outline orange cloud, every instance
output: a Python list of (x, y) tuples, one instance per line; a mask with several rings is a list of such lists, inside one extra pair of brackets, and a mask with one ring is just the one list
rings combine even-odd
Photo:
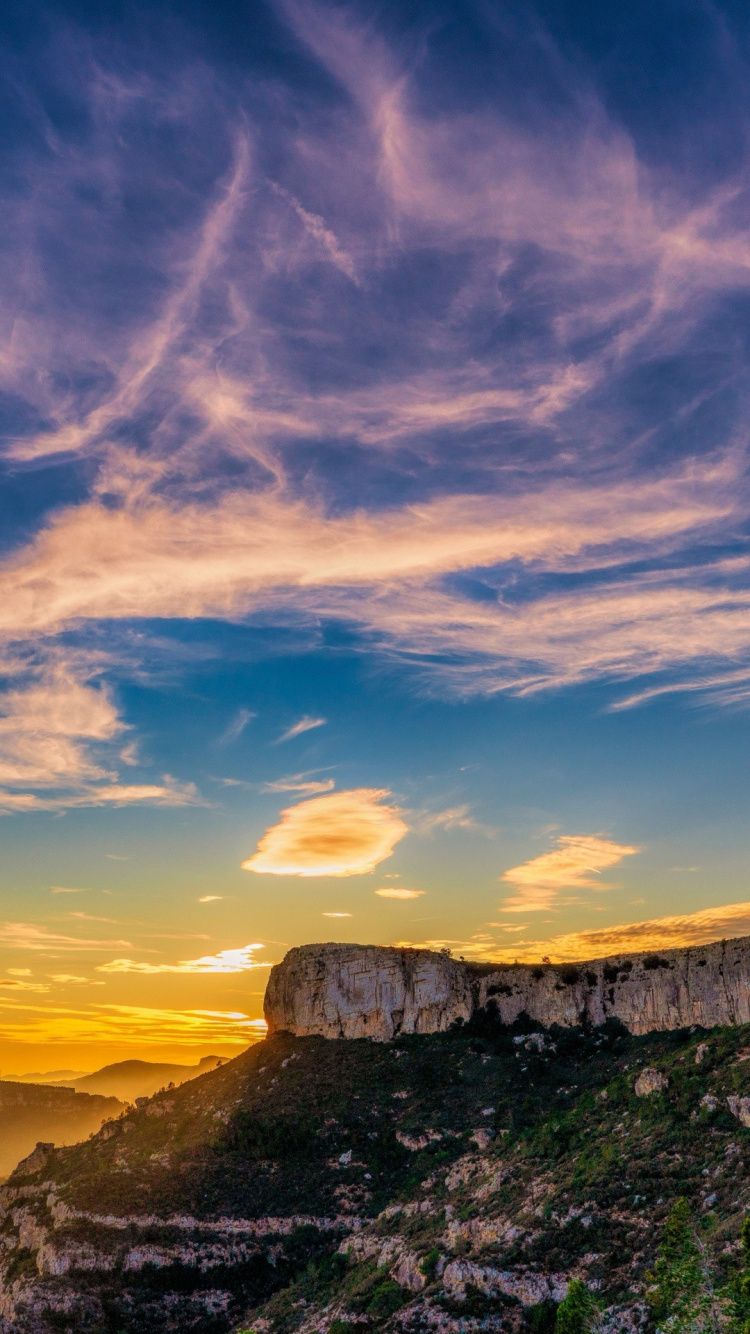
[(396, 806), (382, 804), (390, 794), (387, 790), (360, 788), (311, 799), (282, 811), (280, 823), (270, 828), (259, 841), (256, 853), (242, 864), (243, 869), (266, 874), (309, 876), (348, 876), (368, 873), (391, 854), (395, 845), (409, 830)]
[(561, 836), (557, 841), (557, 848), (506, 871), (501, 878), (502, 882), (518, 887), (519, 893), (514, 897), (506, 899), (502, 910), (506, 912), (542, 911), (549, 908), (563, 889), (589, 889), (600, 890), (611, 886), (593, 877), (600, 871), (639, 851), (637, 847), (618, 844), (597, 836), (573, 836)]
[(413, 889), (396, 887), (384, 887), (375, 890), (375, 894), (381, 897), (385, 898), (401, 900), (407, 900), (414, 899), (423, 895), (426, 891)]
[(104, 973), (138, 973), (151, 975), (167, 973), (178, 974), (229, 974), (245, 972), (257, 967), (267, 967), (271, 965), (257, 962), (252, 958), (255, 952), (265, 947), (259, 942), (243, 947), (223, 950), (212, 956), (207, 956), (174, 964), (154, 964), (147, 962), (137, 962), (127, 958), (120, 958), (98, 966), (96, 971)]
[(49, 930), (43, 926), (18, 922), (0, 923), (0, 948), (27, 951), (41, 951), (53, 955), (60, 953), (93, 952), (97, 950), (127, 947), (132, 948), (130, 941), (122, 940), (92, 939), (73, 937)]
[[(750, 901), (699, 910), (690, 914), (674, 915), (526, 941), (517, 940), (511, 947), (487, 932), (478, 932), (468, 940), (436, 939), (418, 942), (404, 941), (395, 942), (401, 947), (447, 949), (456, 955), (483, 962), (539, 962), (544, 956), (555, 962), (584, 961), (623, 953), (704, 945), (718, 939), (728, 939), (750, 935)], [(524, 931), (522, 926), (513, 930)]]
[(557, 936), (545, 942), (528, 942), (513, 953), (520, 958), (539, 957), (543, 954), (561, 960), (590, 958), (643, 949), (664, 949), (706, 944), (713, 940), (750, 935), (750, 901), (700, 910), (690, 914), (676, 915)]

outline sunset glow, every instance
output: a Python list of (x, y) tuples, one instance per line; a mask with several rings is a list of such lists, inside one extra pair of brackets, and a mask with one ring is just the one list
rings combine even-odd
[(235, 1054), (260, 1034), (267, 972), (293, 946), (322, 940), (417, 944), (479, 961), (571, 960), (749, 935), (750, 625), (746, 395), (750, 238), (742, 22), (717, 11), (687, 24), (678, 59), (655, 14), (653, 42), (628, 6), (594, 15), (569, 3), (527, 8), (281, 0), (252, 7), (157, 4), (142, 9), (65, 5), (3, 18), (5, 91), (0, 382), (2, 541), (0, 549), (0, 1066), (7, 1073), (96, 1065), (143, 1054), (171, 1060)]

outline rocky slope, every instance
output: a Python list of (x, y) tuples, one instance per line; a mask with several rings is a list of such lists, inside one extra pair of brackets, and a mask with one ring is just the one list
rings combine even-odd
[(0, 1176), (6, 1176), (21, 1158), (30, 1152), (38, 1140), (53, 1141), (59, 1144), (72, 1144), (99, 1130), (104, 1120), (118, 1114), (124, 1107), (123, 1103), (112, 1097), (94, 1096), (65, 1088), (0, 1081)]
[(603, 1024), (609, 1018), (618, 1019), (633, 1033), (676, 1029), (694, 1024), (709, 1027), (750, 1022), (750, 937), (686, 949), (620, 955), (578, 964), (499, 966), (467, 963), (430, 951), (354, 945), (309, 945), (294, 949), (271, 972), (264, 1007), (270, 1031), (287, 1030), (299, 1036), (319, 1035), (329, 1038), (361, 1038), (388, 1041), (399, 1034), (445, 1031), (458, 1020), (466, 1021), (493, 999), (503, 1023), (512, 1023), (523, 1012), (542, 1025)]
[(508, 1028), (489, 1009), (452, 1032), (400, 1037), (390, 1044), (275, 1034), (229, 1064), (131, 1110), (82, 1145), (51, 1151), (43, 1147), (12, 1175), (0, 1197), (0, 1313), (14, 1334), (163, 1334), (177, 1330), (211, 1334), (253, 1328), (260, 1334), (362, 1334), (504, 1330), (545, 1332), (572, 1276), (581, 1274), (601, 1295), (610, 1331), (636, 1328), (643, 1317), (644, 1278), (667, 1208), (679, 1194), (691, 1198), (718, 1266), (727, 1266), (750, 1195), (750, 1026), (634, 1036), (620, 1026), (542, 1031), (525, 1019)]

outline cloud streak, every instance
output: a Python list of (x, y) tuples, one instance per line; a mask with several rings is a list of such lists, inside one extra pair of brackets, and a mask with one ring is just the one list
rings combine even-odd
[(166, 963), (158, 964), (134, 961), (128, 958), (119, 958), (97, 966), (96, 971), (109, 974), (118, 973), (136, 973), (148, 975), (169, 974), (207, 974), (211, 975), (234, 974), (250, 971), (255, 968), (269, 967), (270, 964), (257, 961), (254, 957), (258, 950), (265, 948), (262, 944), (254, 943), (242, 947), (225, 949), (217, 954), (171, 964)]
[[(701, 909), (691, 913), (671, 915), (594, 929), (571, 932), (530, 940), (516, 940), (510, 946), (486, 930), (477, 932), (467, 940), (432, 940), (420, 942), (420, 946), (433, 949), (449, 948), (455, 954), (486, 962), (538, 962), (544, 958), (557, 962), (583, 961), (641, 951), (695, 947), (720, 939), (738, 938), (750, 934), (750, 903), (742, 902)], [(415, 942), (399, 941), (402, 946), (415, 945)]]
[(121, 947), (130, 947), (130, 942), (125, 940), (91, 939), (69, 936), (49, 929), (45, 926), (20, 922), (0, 922), (0, 947), (18, 952), (42, 952), (46, 954), (93, 952)]
[(277, 744), (281, 744), (297, 737), (309, 731), (317, 728), (326, 724), (327, 720), (321, 717), (303, 716), (299, 721), (288, 728), (277, 740)]
[(503, 873), (501, 879), (503, 883), (514, 887), (518, 892), (504, 901), (502, 910), (509, 913), (543, 911), (554, 905), (563, 891), (608, 889), (613, 886), (597, 878), (602, 871), (619, 863), (623, 858), (634, 855), (640, 850), (636, 846), (620, 845), (611, 840), (592, 835), (571, 835), (557, 838), (557, 847)]
[(397, 887), (383, 887), (375, 890), (375, 894), (383, 898), (398, 900), (412, 900), (424, 895), (425, 891), (421, 890)]

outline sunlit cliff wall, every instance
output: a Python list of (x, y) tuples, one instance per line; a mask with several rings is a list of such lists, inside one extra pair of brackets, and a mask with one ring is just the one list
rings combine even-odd
[(468, 1020), (475, 1011), (493, 1001), (501, 1020), (509, 1024), (523, 1012), (543, 1025), (601, 1024), (610, 1016), (618, 1019), (635, 1034), (700, 1025), (706, 1027), (750, 1022), (750, 937), (683, 949), (615, 956), (579, 964), (494, 966), (465, 963), (431, 951), (355, 945), (321, 944), (293, 948), (271, 971), (264, 1004), (270, 1032), (285, 1029), (300, 1036), (319, 1035), (329, 1038), (368, 1038), (385, 1042), (400, 1033), (424, 1033), (446, 1030), (456, 1019)]

